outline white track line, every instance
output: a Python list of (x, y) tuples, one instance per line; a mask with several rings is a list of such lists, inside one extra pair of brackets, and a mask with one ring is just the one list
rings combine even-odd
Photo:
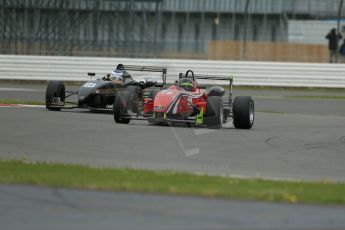
[(43, 108), (46, 106), (42, 105), (35, 105), (19, 104), (0, 104), (0, 108), (26, 108), (24, 107), (29, 108)]
[(40, 89), (24, 88), (12, 88), (0, 87), (0, 91), (12, 91), (27, 92), (41, 92), (45, 90)]

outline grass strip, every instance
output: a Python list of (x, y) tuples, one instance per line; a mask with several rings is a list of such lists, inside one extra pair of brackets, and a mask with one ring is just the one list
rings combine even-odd
[(43, 102), (29, 100), (15, 99), (0, 99), (0, 104), (19, 104), (36, 105), (45, 105), (45, 103)]
[(156, 171), (132, 169), (123, 169), (93, 168), (85, 166), (75, 165), (69, 165), (54, 163), (27, 163), (20, 161), (0, 161), (0, 183), (5, 184), (27, 184), (58, 187), (110, 190), (138, 192), (167, 194), (180, 195), (191, 195), (220, 198), (246, 200), (270, 201), (277, 202), (301, 203), (332, 204), (345, 205), (345, 184), (337, 183), (333, 183), (329, 181), (317, 182), (302, 182), (278, 181), (259, 179), (243, 179), (215, 176), (198, 175), (166, 171)]

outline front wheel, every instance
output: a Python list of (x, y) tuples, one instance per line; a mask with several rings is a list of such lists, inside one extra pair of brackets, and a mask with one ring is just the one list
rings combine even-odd
[(142, 106), (140, 102), (143, 100), (142, 97), (142, 91), (140, 87), (136, 86), (129, 86), (125, 89), (130, 93), (130, 110), (134, 113), (138, 113), (142, 110), (141, 106)]
[(62, 81), (50, 81), (48, 84), (46, 91), (46, 95), (45, 99), (46, 107), (48, 110), (59, 111), (62, 109), (57, 106), (64, 106), (65, 102), (65, 86)]
[(236, 97), (233, 104), (233, 121), (235, 128), (240, 129), (249, 129), (253, 126), (254, 122), (255, 114), (254, 102), (251, 97), (247, 96), (242, 96), (240, 97)]
[(130, 122), (130, 118), (127, 118), (124, 116), (128, 115), (128, 110), (131, 97), (131, 93), (127, 91), (121, 91), (116, 96), (113, 108), (114, 119), (116, 123), (128, 124)]

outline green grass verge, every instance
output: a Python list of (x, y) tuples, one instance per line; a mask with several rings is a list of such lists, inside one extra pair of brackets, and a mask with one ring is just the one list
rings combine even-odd
[(5, 184), (29, 184), (46, 186), (76, 188), (140, 192), (181, 195), (192, 195), (210, 197), (245, 200), (253, 200), (298, 203), (337, 204), (345, 205), (345, 184), (333, 183), (329, 181), (319, 182), (301, 182), (277, 181), (258, 179), (242, 179), (214, 176), (197, 175), (186, 173), (181, 173), (165, 171), (155, 171), (131, 169), (120, 169), (92, 168), (84, 166), (59, 164), (37, 163), (26, 163), (19, 161), (0, 161), (0, 183)]
[(45, 102), (34, 101), (30, 100), (14, 99), (0, 99), (0, 104), (20, 104), (37, 105), (45, 105)]

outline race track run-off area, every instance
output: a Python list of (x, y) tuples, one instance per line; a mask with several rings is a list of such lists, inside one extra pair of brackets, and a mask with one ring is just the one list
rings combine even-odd
[(254, 127), (250, 130), (239, 130), (228, 124), (220, 130), (212, 130), (205, 128), (189, 128), (185, 126), (157, 126), (149, 125), (144, 121), (133, 121), (128, 125), (114, 123), (112, 114), (103, 114), (80, 110), (67, 110), (59, 112), (49, 111), (42, 106), (26, 107), (20, 106), (1, 107), (1, 126), (0, 143), (2, 147), (0, 155), (2, 159), (24, 159), (30, 161), (37, 161), (71, 163), (83, 164), (100, 167), (131, 167), (135, 168), (185, 171), (199, 173), (243, 177), (258, 177), (276, 179), (315, 180), (345, 181), (344, 157), (345, 145), (345, 117), (295, 114), (257, 113)]
[[(112, 113), (98, 113), (80, 109), (74, 110), (50, 111), (41, 105), (29, 105), (0, 103), (0, 159), (5, 160), (13, 159), (28, 162), (38, 162), (80, 164), (94, 167), (121, 168), (133, 168), (178, 171), (245, 178), (262, 178), (278, 180), (321, 181), (327, 183), (345, 181), (345, 99), (329, 99), (291, 98), (290, 95), (301, 94), (305, 96), (304, 92), (289, 91), (281, 92), (274, 91), (238, 90), (239, 95), (252, 95), (255, 101), (256, 111), (254, 127), (249, 130), (235, 129), (231, 123), (219, 130), (211, 130), (203, 127), (191, 128), (184, 126), (158, 126), (150, 125), (145, 121), (133, 121), (128, 124), (115, 124)], [(345, 211), (343, 206), (319, 205), (282, 204), (189, 197), (167, 196), (120, 192), (107, 192), (31, 186), (0, 185), (0, 207), (0, 213), (1, 229), (110, 229), (247, 229), (341, 229), (345, 227), (343, 219)], [(0, 97), (18, 100), (43, 101), (45, 86), (10, 86), (0, 92)], [(343, 93), (339, 92), (336, 97), (342, 97)]]

